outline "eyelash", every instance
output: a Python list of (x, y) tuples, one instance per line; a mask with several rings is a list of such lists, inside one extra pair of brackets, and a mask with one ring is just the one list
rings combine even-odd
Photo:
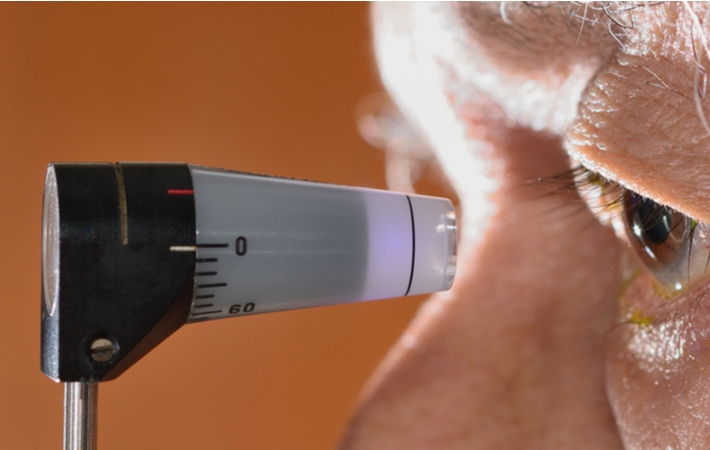
[(619, 184), (609, 180), (581, 165), (564, 172), (548, 177), (539, 178), (533, 183), (546, 185), (550, 195), (557, 196), (577, 192), (582, 198), (579, 203), (579, 212), (590, 210), (597, 219), (603, 223), (609, 223), (620, 214), (627, 189)]
[(570, 181), (578, 192), (588, 199), (600, 200), (603, 202), (595, 207), (590, 207), (595, 216), (601, 219), (604, 214), (614, 211), (623, 206), (623, 199), (628, 190), (617, 183), (613, 182), (590, 170), (583, 166), (579, 166), (569, 171)]

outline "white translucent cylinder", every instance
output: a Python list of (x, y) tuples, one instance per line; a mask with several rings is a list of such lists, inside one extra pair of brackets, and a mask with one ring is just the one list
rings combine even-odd
[(189, 322), (243, 315), (428, 293), (448, 289), (453, 282), (456, 260), (456, 223), (452, 203), (446, 199), (256, 175), (195, 166), (191, 166), (196, 210), (197, 240), (196, 289)]

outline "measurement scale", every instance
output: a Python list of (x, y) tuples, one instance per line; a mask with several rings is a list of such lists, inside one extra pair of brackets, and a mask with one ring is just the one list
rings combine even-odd
[(42, 370), (48, 377), (65, 383), (65, 449), (96, 449), (97, 382), (113, 380), (184, 324), (255, 314), (428, 293), (449, 289), (454, 279), (456, 260), (456, 222), (452, 203), (445, 199), (251, 174), (178, 163), (50, 163), (45, 180), (42, 247)]

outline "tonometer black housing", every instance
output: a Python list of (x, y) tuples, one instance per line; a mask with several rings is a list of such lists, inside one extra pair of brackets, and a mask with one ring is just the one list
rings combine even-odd
[[(115, 378), (186, 322), (190, 309), (194, 287), (195, 252), (171, 251), (171, 247), (195, 247), (196, 233), (194, 196), (173, 193), (192, 193), (192, 178), (187, 164), (157, 163), (68, 163), (50, 165), (45, 188), (45, 208), (43, 222), (43, 283), (41, 368), (46, 375), (57, 381), (102, 381)], [(96, 356), (95, 342), (110, 342), (108, 355)], [(53, 215), (58, 219), (57, 232), (51, 233)], [(54, 194), (56, 201), (46, 204)], [(58, 251), (60, 255), (47, 254)], [(58, 243), (47, 240), (58, 239)]]

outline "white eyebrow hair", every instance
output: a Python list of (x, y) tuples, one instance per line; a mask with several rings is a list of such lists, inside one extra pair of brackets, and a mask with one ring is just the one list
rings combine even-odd
[[(710, 60), (710, 51), (706, 31), (701, 24), (707, 21), (710, 8), (706, 8), (705, 12), (705, 16), (702, 21), (699, 15), (687, 1), (683, 1), (684, 8), (688, 13), (693, 23), (691, 30), (691, 39), (695, 61), (693, 99), (695, 103), (697, 114), (706, 133), (710, 136), (710, 127), (708, 123), (702, 103), (702, 99), (705, 97), (707, 84), (707, 71), (701, 62), (704, 55), (706, 60)], [(698, 30), (697, 36), (700, 42), (701, 51), (699, 52), (695, 44), (695, 30)], [(701, 79), (702, 81), (702, 92), (701, 89)]]
[[(595, 44), (601, 36), (598, 31), (605, 30), (605, 34), (612, 37), (622, 51), (627, 52), (627, 44), (635, 34), (653, 32), (649, 23), (657, 22), (660, 26), (668, 18), (661, 8), (656, 15), (653, 11), (665, 6), (671, 2), (639, 2), (616, 1), (612, 2), (500, 2), (490, 5), (490, 9), (480, 8), (473, 10), (471, 5), (458, 5), (465, 22), (484, 31), (486, 35), (513, 48), (523, 46), (541, 51), (532, 63), (543, 66), (545, 47), (572, 48), (583, 52), (586, 46)], [(697, 115), (706, 134), (710, 136), (710, 117), (703, 105), (707, 92), (707, 82), (710, 60), (710, 41), (707, 30), (710, 17), (710, 8), (706, 2), (690, 2), (683, 0), (677, 12), (683, 16), (680, 20), (686, 24), (690, 42), (689, 49), (683, 52), (686, 59), (694, 63), (694, 73), (691, 78), (693, 93), (689, 99), (694, 102)], [(488, 20), (482, 24), (481, 16)], [(586, 30), (587, 38), (581, 39)], [(659, 78), (660, 85), (666, 84)], [(591, 28), (594, 35), (589, 36)]]
[[(626, 33), (634, 28), (633, 17), (632, 13), (637, 10), (656, 7), (669, 2), (637, 2), (623, 1), (591, 2), (504, 2), (494, 2), (499, 20), (498, 25), (508, 25), (508, 27), (496, 27), (498, 30), (490, 30), (495, 34), (499, 34), (498, 38), (515, 40), (515, 37), (505, 35), (518, 34), (522, 31), (528, 36), (535, 31), (528, 26), (525, 30), (520, 30), (521, 24), (515, 20), (515, 15), (525, 11), (536, 15), (542, 23), (548, 23), (555, 22), (560, 31), (557, 36), (547, 34), (539, 36), (543, 41), (547, 37), (553, 39), (558, 45), (562, 41), (558, 35), (576, 34), (577, 38), (573, 45), (580, 45), (580, 38), (585, 27), (591, 27), (604, 28), (622, 47)], [(464, 11), (471, 5), (462, 4), (457, 7)], [(555, 11), (555, 16), (551, 16), (551, 11)]]

